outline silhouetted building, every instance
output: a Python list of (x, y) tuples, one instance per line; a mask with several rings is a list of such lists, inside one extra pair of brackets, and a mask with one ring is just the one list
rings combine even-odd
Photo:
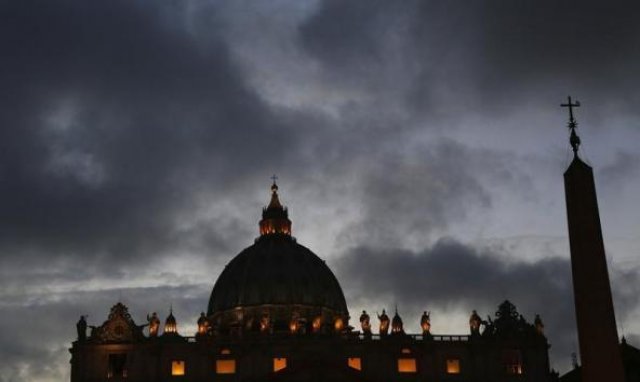
[(577, 124), (573, 115), (573, 107), (580, 105), (572, 103), (570, 96), (566, 105), (570, 112), (569, 127), (571, 131), (570, 141), (575, 156), (564, 175), (574, 294), (583, 382), (624, 382), (624, 372), (618, 342), (618, 337), (599, 214), (593, 172), (590, 166), (583, 162), (578, 155), (580, 140), (575, 131)]
[(160, 320), (156, 313), (147, 316), (148, 324), (138, 326), (122, 303), (113, 306), (107, 320), (86, 336), (87, 324), (83, 316), (78, 323), (78, 339), (71, 348), (71, 382), (113, 381), (300, 381), (551, 381), (553, 377), (549, 370), (548, 344), (540, 317), (536, 317), (534, 324), (529, 324), (509, 301), (501, 303), (494, 317), (484, 320), (474, 311), (469, 322), (470, 334), (448, 335), (432, 334), (429, 312), (415, 318), (422, 328), (422, 334), (407, 334), (397, 309), (391, 321), (383, 309), (375, 329), (365, 311), (360, 316), (360, 331), (351, 327), (345, 299), (339, 283), (324, 261), (293, 239), (287, 209), (280, 204), (277, 187), (274, 181), (270, 204), (263, 210), (259, 238), (234, 258), (221, 273), (212, 291), (207, 311), (198, 318), (195, 336), (184, 336), (171, 310), (160, 335)]

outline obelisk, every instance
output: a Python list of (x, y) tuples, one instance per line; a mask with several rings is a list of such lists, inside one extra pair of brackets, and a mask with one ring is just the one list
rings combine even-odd
[(573, 108), (579, 106), (578, 102), (572, 104), (570, 96), (567, 104), (560, 105), (569, 108), (570, 117), (568, 126), (571, 132), (570, 141), (575, 156), (564, 174), (565, 190), (575, 305), (581, 363), (581, 382), (624, 382), (625, 378), (618, 340), (617, 330), (598, 207), (593, 172), (591, 167), (581, 160), (578, 154), (580, 140), (576, 132), (577, 123), (573, 115)]

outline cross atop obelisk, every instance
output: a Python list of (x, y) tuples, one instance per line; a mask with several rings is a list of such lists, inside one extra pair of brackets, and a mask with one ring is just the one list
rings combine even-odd
[(571, 96), (568, 96), (568, 103), (559, 105), (562, 107), (569, 107), (569, 116), (570, 116), (569, 120), (568, 127), (571, 131), (570, 139), (570, 143), (572, 147), (575, 156), (577, 156), (577, 152), (581, 142), (579, 137), (576, 133), (575, 130), (577, 126), (577, 123), (574, 117), (573, 112), (573, 107), (580, 107), (580, 102), (578, 101), (572, 104)]

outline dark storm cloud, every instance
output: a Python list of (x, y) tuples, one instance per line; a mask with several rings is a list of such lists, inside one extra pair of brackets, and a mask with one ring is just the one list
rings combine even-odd
[(366, 83), (369, 88), (388, 81), (381, 69), (402, 57), (404, 70), (395, 72), (391, 80), (397, 83), (407, 82), (404, 77), (411, 76), (413, 86), (405, 94), (407, 106), (413, 104), (413, 112), (437, 112), (438, 108), (451, 108), (445, 103), (456, 99), (456, 110), (463, 105), (476, 111), (480, 108), (509, 113), (515, 112), (514, 99), (521, 108), (524, 101), (554, 95), (570, 91), (580, 94), (582, 98), (605, 104), (611, 102), (631, 113), (638, 100), (637, 87), (640, 83), (640, 76), (634, 68), (640, 56), (637, 46), (640, 36), (640, 26), (636, 21), (640, 13), (640, 5), (635, 2), (567, 1), (476, 1), (464, 4), (441, 1), (412, 1), (400, 2), (378, 1), (358, 1), (348, 2), (329, 0), (322, 2), (317, 13), (301, 27), (301, 39), (306, 50), (320, 61), (332, 76), (354, 83)]
[[(533, 262), (515, 258), (512, 254), (506, 253), (511, 259), (502, 255), (473, 248), (450, 239), (442, 239), (432, 247), (419, 252), (394, 249), (384, 250), (366, 247), (353, 248), (337, 264), (338, 277), (342, 281), (348, 299), (375, 311), (396, 304), (404, 315), (405, 324), (418, 321), (421, 310), (431, 310), (435, 334), (440, 314), (458, 310), (469, 312), (475, 308), (484, 317), (494, 314), (499, 303), (508, 298), (531, 323), (535, 314), (540, 314), (545, 322), (547, 336), (552, 346), (552, 358), (556, 367), (566, 368), (569, 364), (570, 354), (575, 351), (577, 345), (569, 258), (551, 257)], [(640, 274), (637, 269), (621, 270), (611, 269), (613, 289), (619, 322), (626, 321), (637, 305), (635, 300), (639, 289), (638, 278)], [(350, 312), (354, 317), (357, 312)]]
[(637, 177), (640, 168), (639, 168), (638, 164), (640, 157), (635, 153), (623, 151), (618, 151), (615, 155), (613, 163), (611, 163), (601, 168), (598, 172), (599, 179), (601, 179), (603, 184), (614, 184), (622, 182), (626, 179)]
[(408, 238), (426, 238), (439, 235), (453, 223), (464, 220), (468, 215), (487, 210), (492, 202), (488, 186), (496, 181), (507, 185), (518, 184), (525, 188), (530, 183), (525, 175), (515, 173), (514, 168), (507, 165), (503, 154), (479, 149), (474, 149), (450, 140), (440, 140), (420, 149), (420, 153), (415, 153), (408, 149), (403, 151), (401, 155), (385, 153), (372, 161), (370, 166), (363, 165), (359, 166), (364, 175), (361, 182), (363, 186), (362, 210), (364, 225), (358, 224), (346, 231), (349, 236), (356, 232), (360, 234), (358, 242), (394, 247), (406, 243)]
[(497, 306), (499, 299), (510, 299), (517, 305), (519, 300), (528, 302), (527, 309), (544, 313), (546, 302), (540, 297), (552, 295), (563, 302), (562, 306), (570, 306), (571, 297), (569, 261), (552, 258), (534, 263), (525, 262), (521, 260), (505, 261), (504, 257), (498, 257), (490, 253), (484, 253), (450, 239), (441, 239), (432, 248), (419, 252), (392, 249), (383, 251), (365, 247), (356, 248), (345, 255), (338, 268), (346, 274), (342, 278), (347, 288), (358, 290), (368, 290), (372, 295), (385, 296), (395, 296), (405, 305), (424, 305), (455, 308), (462, 307), (479, 306), (490, 308)]
[[(90, 3), (81, 1), (45, 2), (20, 1), (4, 4), (0, 25), (3, 53), (0, 68), (3, 95), (0, 104), (0, 198), (4, 201), (0, 206), (0, 245), (4, 256), (18, 253), (79, 254), (89, 252), (111, 257), (165, 250), (171, 247), (176, 239), (172, 220), (180, 209), (193, 208), (193, 193), (205, 184), (219, 190), (232, 187), (235, 181), (252, 173), (256, 161), (276, 167), (287, 153), (279, 148), (296, 138), (277, 126), (278, 120), (244, 84), (241, 73), (231, 61), (225, 43), (215, 38), (216, 28), (212, 24), (205, 45), (191, 36), (186, 25), (167, 21), (153, 3), (121, 1)], [(202, 242), (222, 246), (213, 232), (203, 232)]]
[(334, 68), (345, 69), (353, 69), (352, 75), (361, 70), (368, 74), (374, 73), (379, 66), (384, 64), (389, 34), (403, 32), (402, 25), (412, 20), (409, 10), (419, 4), (413, 1), (403, 2), (373, 1), (366, 1), (343, 2), (339, 1), (322, 1), (318, 11), (300, 27), (302, 43), (305, 49)]

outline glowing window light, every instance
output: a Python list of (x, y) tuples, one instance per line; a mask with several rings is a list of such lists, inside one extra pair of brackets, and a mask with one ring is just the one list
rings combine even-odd
[(269, 316), (265, 314), (261, 319), (260, 322), (260, 331), (264, 333), (265, 332), (268, 330), (269, 330), (270, 320), (269, 321)]
[(339, 332), (343, 330), (344, 326), (344, 321), (341, 319), (343, 318), (336, 318), (335, 322), (334, 323), (334, 327), (337, 332)]
[(235, 360), (231, 359), (226, 359), (224, 360), (216, 360), (216, 373), (219, 374), (235, 374), (236, 370), (236, 364)]
[(320, 330), (322, 322), (322, 318), (321, 317), (317, 317), (313, 320), (312, 325), (312, 327), (314, 332), (318, 332)]
[(523, 367), (522, 356), (519, 350), (512, 349), (505, 351), (504, 356), (504, 362), (507, 374), (514, 375), (520, 375), (524, 373)]
[(518, 375), (523, 374), (523, 370), (522, 365), (518, 364), (509, 364), (511, 365), (506, 365), (507, 369), (507, 374), (509, 374)]
[(460, 360), (456, 358), (446, 359), (446, 370), (447, 374), (460, 374)]
[(299, 327), (298, 324), (297, 320), (292, 320), (289, 325), (290, 332), (293, 334), (297, 333)]
[(277, 372), (286, 368), (287, 366), (287, 359), (278, 357), (279, 358), (273, 358), (273, 371), (276, 372)]
[(224, 348), (220, 350), (220, 354), (224, 355), (228, 355), (232, 353), (231, 352), (230, 349), (226, 348)]
[(185, 361), (179, 360), (173, 360), (171, 366), (171, 375), (174, 376), (181, 376), (185, 375)]
[(347, 362), (349, 367), (356, 370), (361, 371), (362, 369), (361, 362), (361, 358), (359, 357), (349, 357)]
[(118, 353), (114, 354), (109, 354), (108, 359), (108, 365), (107, 378), (127, 378), (127, 370), (126, 366), (127, 362), (127, 354), (123, 353)]
[(415, 358), (399, 358), (398, 361), (398, 372), (401, 373), (416, 373), (417, 369), (416, 366), (416, 362)]

